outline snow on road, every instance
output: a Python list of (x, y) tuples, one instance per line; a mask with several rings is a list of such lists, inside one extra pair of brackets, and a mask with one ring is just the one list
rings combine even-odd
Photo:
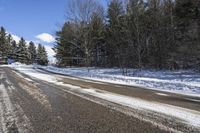
[(84, 89), (78, 86), (68, 85), (70, 84), (65, 84), (61, 82), (58, 81), (60, 81), (60, 77), (58, 78), (55, 76), (50, 75), (36, 71), (32, 66), (20, 66), (16, 67), (16, 65), (14, 68), (23, 73), (33, 78), (39, 79), (44, 81), (58, 85), (64, 86), (76, 91), (83, 93), (81, 94), (86, 94), (100, 98), (111, 102), (115, 103), (135, 109), (142, 110), (147, 110), (147, 111), (159, 113), (164, 114), (168, 116), (174, 117), (179, 119), (183, 121), (182, 122), (199, 128), (200, 126), (200, 112), (183, 108), (165, 104), (153, 102), (151, 102), (136, 98), (126, 96), (108, 92), (104, 91), (97, 90), (92, 88)]
[(30, 121), (28, 118), (24, 113), (24, 112), (20, 106), (21, 105), (15, 104), (14, 105), (11, 101), (10, 96), (9, 94), (13, 91), (11, 90), (15, 89), (15, 88), (11, 86), (5, 87), (5, 86), (2, 82), (2, 80), (6, 80), (5, 82), (9, 83), (2, 73), (0, 73), (0, 109), (0, 132), (6, 133), (7, 132), (18, 132), (22, 133), (29, 132), (32, 128), (31, 123), (30, 125)]
[(189, 122), (191, 125), (200, 127), (200, 112), (195, 111), (178, 107), (177, 107), (170, 105), (159, 103), (146, 101), (141, 99), (126, 96), (110, 93), (105, 91), (101, 91), (93, 89), (87, 89), (83, 90), (87, 93), (88, 93), (93, 96), (107, 100), (115, 103), (130, 107), (135, 109), (152, 111), (155, 112), (160, 113), (174, 117)]

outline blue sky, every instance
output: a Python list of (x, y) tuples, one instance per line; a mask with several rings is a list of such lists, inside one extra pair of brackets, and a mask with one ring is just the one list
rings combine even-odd
[(34, 40), (36, 36), (42, 33), (47, 33), (54, 34), (55, 32), (59, 27), (64, 22), (65, 18), (64, 16), (67, 3), (67, 0), (0, 0), (0, 25), (5, 27), (7, 31), (8, 31), (19, 36), (23, 36), (25, 39), (30, 40)]

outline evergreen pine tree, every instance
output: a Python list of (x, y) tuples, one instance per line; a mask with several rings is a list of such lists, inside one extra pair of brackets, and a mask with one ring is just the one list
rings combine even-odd
[(147, 61), (143, 58), (146, 58), (147, 54), (147, 43), (149, 39), (149, 35), (148, 26), (147, 24), (149, 20), (149, 16), (145, 11), (145, 5), (143, 1), (144, 0), (130, 0), (129, 3), (127, 10), (127, 21), (128, 41), (130, 49), (128, 55), (128, 60), (130, 60), (131, 67), (137, 67), (141, 69), (144, 65), (144, 61), (146, 63)]
[(2, 27), (1, 26), (0, 33), (0, 64), (4, 64), (7, 63), (7, 57), (8, 59), (7, 55), (7, 51), (8, 53), (7, 49), (6, 44), (7, 46), (6, 30)]
[(57, 36), (56, 41), (57, 39), (57, 44), (54, 48), (54, 49), (56, 53), (56, 57), (58, 62), (57, 62), (59, 66), (71, 66), (76, 64), (75, 58), (79, 56), (79, 53), (77, 49), (73, 44), (73, 43), (76, 44), (75, 38), (75, 34), (74, 27), (76, 26), (69, 22), (65, 23), (61, 30), (62, 31), (57, 32)]
[(13, 39), (11, 35), (12, 34), (8, 34), (8, 36), (6, 38), (6, 55), (9, 59), (10, 58), (11, 50), (12, 43)]
[(166, 60), (167, 48), (166, 46), (168, 45), (165, 41), (166, 36), (165, 32), (166, 28), (163, 24), (163, 14), (161, 8), (162, 10), (162, 1), (160, 0), (150, 0), (148, 1), (149, 6), (147, 11), (149, 15), (149, 30), (151, 38), (150, 37), (149, 51), (150, 49), (149, 60), (150, 64), (149, 65), (155, 68), (160, 69), (164, 68)]
[(15, 63), (17, 60), (17, 54), (16, 53), (18, 49), (16, 41), (12, 41), (11, 44), (11, 50), (10, 57)]
[(125, 28), (125, 16), (122, 2), (121, 2), (118, 0), (112, 0), (108, 8), (108, 24), (106, 38), (107, 42), (106, 49), (108, 56), (108, 64), (110, 67), (117, 66), (123, 68), (124, 64), (126, 51), (127, 45), (125, 35), (126, 37)]
[(39, 65), (48, 65), (48, 58), (47, 53), (45, 49), (45, 47), (40, 44), (39, 43), (37, 50), (37, 56), (36, 60)]
[(40, 64), (44, 65), (48, 65), (48, 61), (49, 63), (48, 58), (48, 57), (45, 47), (43, 45), (42, 50), (42, 54), (41, 61), (42, 63)]
[(29, 55), (30, 63), (31, 64), (35, 63), (37, 55), (36, 50), (35, 44), (32, 42), (30, 42), (28, 47), (28, 51)]
[(177, 56), (176, 60), (179, 62), (179, 66), (182, 68), (187, 68), (196, 67), (200, 65), (200, 40), (199, 42), (200, 34), (200, 1), (198, 0), (176, 0), (175, 9), (175, 13), (176, 27), (176, 42), (178, 45), (177, 52)]
[(22, 63), (28, 64), (29, 63), (28, 52), (26, 45), (26, 42), (22, 37), (19, 42), (18, 47), (16, 52), (18, 61)]
[(105, 65), (106, 60), (105, 59), (105, 53), (106, 55), (105, 50), (105, 26), (103, 20), (103, 15), (101, 13), (103, 12), (97, 12), (93, 13), (93, 14), (91, 18), (90, 28), (90, 32), (92, 47), (92, 56), (91, 54), (92, 58), (92, 65), (96, 66), (100, 66)]

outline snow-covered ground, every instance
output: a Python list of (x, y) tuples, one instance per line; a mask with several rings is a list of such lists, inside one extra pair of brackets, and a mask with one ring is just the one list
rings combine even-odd
[(35, 66), (29, 65), (30, 66), (23, 65), (19, 63), (15, 63), (9, 66), (16, 68), (21, 69), (24, 67), (31, 67), (40, 68), (56, 73), (61, 74), (88, 79), (94, 80), (97, 81), (101, 81), (110, 83), (126, 85), (135, 86), (141, 87), (147, 89), (151, 89), (164, 91), (183, 94), (186, 95), (190, 95), (199, 96), (200, 98), (200, 73), (190, 70), (184, 71), (186, 70), (172, 71), (164, 71), (146, 70), (142, 70), (140, 71), (136, 69), (128, 69), (127, 76), (123, 75), (121, 70), (119, 69), (100, 69), (90, 68), (88, 72), (88, 68), (59, 68), (51, 66), (43, 66), (33, 65)]
[[(69, 88), (69, 90), (65, 89), (64, 91), (68, 91), (71, 93), (80, 92), (76, 95), (83, 94), (87, 94), (93, 96), (115, 103), (135, 109), (139, 110), (143, 110), (160, 113), (169, 116), (173, 117), (178, 118), (177, 120), (199, 128), (200, 124), (200, 112), (192, 110), (161, 103), (154, 102), (152, 101), (148, 101), (137, 98), (121, 95), (105, 91), (97, 90), (94, 88), (89, 88), (85, 89), (78, 86), (67, 84), (60, 82), (60, 77), (58, 77), (44, 73), (41, 73), (33, 68), (38, 66), (30, 66), (15, 64), (10, 66), (23, 73), (33, 78), (42, 80), (51, 83)], [(122, 76), (118, 69), (106, 69), (92, 70), (88, 73), (88, 69), (60, 69), (53, 67), (42, 67), (45, 69), (50, 70), (54, 72), (63, 73), (75, 76), (87, 78), (93, 78), (93, 77), (97, 80), (101, 80), (109, 82), (120, 83), (125, 84), (127, 83), (131, 85), (136, 85), (134, 84), (141, 85), (136, 81), (140, 79), (143, 83), (143, 86), (147, 87), (148, 83), (152, 84), (152, 86), (158, 87), (159, 90), (163, 83), (163, 87), (169, 87), (168, 83), (169, 84), (174, 84), (173, 91), (180, 91), (186, 93), (187, 89), (177, 89), (174, 87), (180, 88), (181, 85), (185, 87), (194, 87), (193, 90), (195, 89), (198, 90), (199, 88), (198, 84), (191, 84), (198, 81), (198, 74), (190, 72), (178, 71), (180, 72), (156, 72), (144, 71), (140, 72), (136, 71), (134, 72), (138, 75), (126, 76)], [(194, 93), (199, 95), (198, 91), (188, 91)], [(190, 77), (192, 83), (188, 82)], [(84, 98), (84, 95), (79, 95)], [(181, 78), (179, 76), (183, 74)], [(189, 78), (183, 78), (184, 76)], [(88, 100), (92, 100), (87, 97)]]
[(43, 67), (45, 66), (36, 66), (55, 73), (62, 74), (89, 79), (111, 83), (126, 85), (142, 87), (147, 89), (151, 89), (165, 91), (190, 95), (200, 96), (200, 73), (191, 70), (186, 71), (182, 70), (178, 71), (165, 71), (145, 70), (141, 70), (141, 71), (134, 69), (128, 69), (128, 73), (126, 74), (129, 76), (124, 76), (121, 71), (120, 69), (97, 69), (91, 68), (90, 68), (89, 72), (87, 68), (59, 68), (51, 66)]

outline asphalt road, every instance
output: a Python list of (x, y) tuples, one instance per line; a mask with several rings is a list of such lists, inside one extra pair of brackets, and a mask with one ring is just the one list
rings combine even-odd
[[(134, 109), (117, 104), (89, 95), (75, 91), (69, 87), (66, 87), (57, 85), (29, 77), (23, 74), (19, 74), (10, 68), (1, 68), (0, 69), (0, 132), (17, 133), (60, 133), (153, 133), (176, 132), (200, 132), (200, 129), (180, 122), (180, 121), (170, 117), (152, 112), (143, 111)], [(156, 91), (143, 89), (134, 87), (117, 85), (74, 78), (55, 74), (40, 70), (37, 71), (58, 77), (62, 77), (61, 79), (63, 83), (79, 86), (83, 88), (93, 88), (118, 94), (142, 99), (171, 105), (196, 111), (200, 111), (200, 98)]]

